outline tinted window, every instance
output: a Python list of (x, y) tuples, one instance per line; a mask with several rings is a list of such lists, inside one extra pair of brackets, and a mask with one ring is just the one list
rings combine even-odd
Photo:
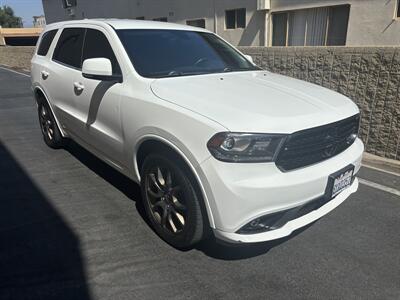
[(210, 73), (253, 70), (258, 69), (249, 62), (233, 48), (215, 35), (210, 33), (178, 30), (141, 30), (116, 30), (137, 72), (143, 76), (155, 78), (177, 76), (204, 74)]
[(82, 48), (84, 36), (85, 29), (81, 28), (67, 28), (63, 30), (54, 52), (53, 57), (54, 60), (73, 67), (81, 69)]
[(118, 63), (110, 44), (109, 44), (108, 40), (104, 34), (100, 31), (92, 29), (87, 29), (83, 53), (83, 57), (82, 62), (86, 59), (95, 58), (106, 58), (110, 60), (112, 65), (113, 73), (116, 74), (122, 74)]
[(38, 49), (37, 54), (42, 56), (46, 56), (50, 47), (51, 44), (58, 30), (52, 30), (44, 33), (39, 45)]

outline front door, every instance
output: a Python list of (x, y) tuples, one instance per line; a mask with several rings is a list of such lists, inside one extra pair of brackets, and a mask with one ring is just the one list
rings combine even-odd
[[(103, 81), (85, 78), (81, 73), (76, 76), (74, 83), (76, 91), (76, 105), (79, 113), (82, 130), (79, 132), (80, 138), (96, 150), (100, 154), (118, 166), (122, 165), (123, 141), (120, 113), (120, 100), (123, 87), (123, 83), (114, 81)], [(95, 58), (107, 58), (112, 62), (113, 74), (121, 75), (121, 70), (117, 59), (107, 37), (107, 32), (99, 28), (87, 28), (83, 47), (82, 62), (86, 59)]]

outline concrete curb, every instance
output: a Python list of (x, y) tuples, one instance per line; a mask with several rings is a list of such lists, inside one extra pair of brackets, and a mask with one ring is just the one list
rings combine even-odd
[(394, 173), (400, 176), (400, 161), (391, 159), (385, 158), (365, 152), (363, 156), (362, 162), (363, 166), (384, 171), (390, 173)]

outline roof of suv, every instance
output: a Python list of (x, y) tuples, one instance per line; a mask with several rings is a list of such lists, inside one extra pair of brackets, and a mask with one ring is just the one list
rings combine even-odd
[(57, 28), (64, 27), (62, 26), (75, 24), (78, 25), (90, 24), (97, 25), (102, 25), (107, 24), (111, 26), (116, 29), (160, 29), (181, 30), (200, 31), (204, 32), (208, 32), (208, 30), (201, 28), (184, 25), (173, 23), (153, 21), (142, 20), (120, 19), (86, 19), (82, 20), (77, 20), (60, 22), (47, 25), (45, 29)]

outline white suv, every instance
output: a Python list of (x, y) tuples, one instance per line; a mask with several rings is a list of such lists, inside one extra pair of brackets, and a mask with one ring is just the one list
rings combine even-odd
[(133, 180), (141, 185), (144, 205), (150, 222), (158, 234), (171, 245), (180, 248), (190, 247), (211, 232), (219, 239), (231, 242), (258, 242), (281, 238), (327, 214), (358, 189), (358, 182), (355, 175), (359, 169), (364, 146), (357, 137), (359, 125), (359, 109), (351, 100), (337, 93), (315, 85), (262, 70), (253, 64), (251, 58), (244, 55), (216, 35), (203, 29), (161, 22), (122, 20), (81, 20), (48, 25), (41, 37), (32, 62), (32, 86), (38, 106), (39, 119), (45, 142), (51, 147), (60, 148), (69, 137)]

